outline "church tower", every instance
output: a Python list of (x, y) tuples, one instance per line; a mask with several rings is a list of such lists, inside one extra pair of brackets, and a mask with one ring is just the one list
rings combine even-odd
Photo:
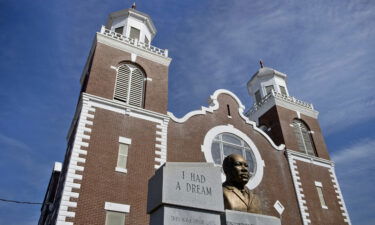
[(327, 149), (318, 121), (318, 113), (311, 104), (290, 96), (287, 85), (287, 75), (274, 69), (262, 66), (264, 62), (260, 61), (261, 67), (251, 78), (247, 84), (248, 90), (253, 100), (254, 104), (247, 113), (250, 120), (255, 121), (260, 128), (271, 137), (276, 145), (285, 144), (286, 154), (293, 180), (303, 224), (337, 224), (337, 221), (342, 221), (350, 225), (350, 221), (334, 170), (334, 162), (330, 161), (329, 155)]
[[(262, 201), (262, 212), (266, 215), (279, 217), (282, 224), (304, 225), (337, 224), (351, 224), (334, 170), (334, 164), (330, 159), (318, 121), (318, 113), (312, 105), (290, 96), (287, 84), (287, 75), (271, 68), (262, 66), (252, 77), (246, 86), (255, 103), (245, 116), (245, 107), (237, 96), (229, 90), (220, 89), (211, 94), (209, 106), (189, 112), (179, 119), (167, 110), (168, 96), (168, 71), (171, 60), (166, 49), (161, 49), (151, 45), (157, 31), (150, 16), (133, 7), (110, 14), (106, 24), (96, 34), (81, 77), (81, 90), (75, 114), (67, 136), (67, 148), (63, 163), (55, 163), (41, 211), (39, 225), (149, 225), (147, 205), (148, 181), (165, 162), (197, 162), (210, 163), (221, 168), (224, 157), (234, 153), (242, 155), (248, 163), (251, 177), (247, 185)], [(200, 199), (199, 191), (189, 191), (192, 200)], [(204, 221), (179, 216), (180, 225), (186, 221)], [(210, 222), (198, 224), (213, 224)]]
[(81, 92), (75, 115), (67, 138), (68, 144), (64, 161), (61, 170), (61, 176), (54, 176), (47, 193), (55, 198), (46, 198), (39, 224), (55, 224), (62, 225), (85, 224), (148, 224), (148, 217), (146, 212), (147, 192), (147, 181), (166, 160), (166, 127), (168, 123), (167, 111), (168, 69), (171, 60), (166, 49), (161, 49), (152, 45), (152, 41), (156, 34), (156, 29), (150, 16), (135, 9), (134, 4), (133, 7), (110, 14), (106, 25), (97, 32), (86, 64), (81, 79)]

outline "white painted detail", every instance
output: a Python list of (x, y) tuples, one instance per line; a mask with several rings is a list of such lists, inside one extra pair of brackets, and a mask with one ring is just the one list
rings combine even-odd
[(130, 205), (116, 203), (110, 202), (105, 202), (104, 209), (107, 210), (119, 212), (129, 213), (130, 211)]
[(332, 175), (332, 181), (335, 186), (336, 192), (338, 194), (337, 197), (340, 205), (342, 205), (341, 210), (342, 210), (342, 214), (345, 222), (351, 225), (351, 221), (349, 217), (349, 216), (343, 196), (335, 173), (334, 166), (333, 164), (329, 171)]
[(152, 78), (147, 77), (146, 80), (148, 81), (152, 81)]
[(296, 111), (297, 115), (297, 118), (301, 119), (301, 113), (298, 111)]
[(278, 199), (274, 204), (273, 206), (275, 209), (279, 214), (281, 216), (283, 212), (285, 209), (285, 208)]
[(115, 170), (115, 171), (123, 173), (127, 173), (127, 169), (125, 168), (116, 167)]
[(116, 70), (116, 72), (118, 68), (114, 66), (110, 66), (110, 68)]
[[(250, 147), (255, 158), (256, 164), (255, 174), (252, 176), (246, 186), (251, 190), (259, 185), (263, 177), (263, 168), (265, 164), (255, 144), (246, 134), (239, 130), (233, 127), (233, 125), (220, 125), (222, 126), (217, 126), (210, 129), (207, 133), (204, 139), (203, 146), (202, 144), (201, 149), (204, 154), (206, 161), (211, 163), (215, 163), (212, 157), (211, 147), (214, 139), (218, 134), (223, 133), (230, 133), (235, 135), (244, 140)], [(222, 180), (225, 181), (225, 176), (222, 172)]]
[(125, 144), (131, 145), (131, 139), (129, 138), (123, 137), (119, 137), (119, 142)]
[(60, 162), (55, 162), (54, 165), (54, 169), (52, 170), (59, 172), (61, 172), (62, 168), (62, 163)]
[(323, 187), (321, 182), (317, 181), (314, 182), (315, 186), (319, 187)]
[(248, 124), (252, 125), (255, 130), (264, 136), (267, 140), (275, 149), (280, 151), (285, 149), (285, 145), (283, 144), (276, 146), (275, 144), (272, 140), (264, 131), (257, 127), (257, 126), (255, 122), (250, 120), (243, 114), (244, 112), (245, 106), (242, 104), (240, 100), (235, 94), (230, 91), (224, 89), (220, 89), (215, 91), (213, 95), (210, 96), (210, 102), (211, 102), (209, 107), (202, 107), (201, 110), (192, 111), (185, 115), (184, 117), (180, 118), (175, 117), (173, 113), (169, 112), (167, 113), (170, 118), (174, 121), (178, 123), (183, 123), (192, 117), (198, 115), (204, 115), (207, 113), (211, 113), (219, 108), (218, 96), (221, 94), (226, 94), (230, 96), (235, 99), (239, 106), (238, 112), (241, 118)]
[[(92, 119), (94, 119), (94, 115), (87, 112), (95, 112), (94, 108), (88, 104), (88, 98), (82, 97), (76, 111), (81, 113), (76, 114), (69, 132), (68, 137), (74, 138), (73, 144), (73, 148), (70, 156), (69, 161), (66, 177), (64, 184), (62, 196), (57, 217), (59, 219), (56, 224), (67, 225), (73, 225), (73, 222), (66, 222), (66, 218), (69, 217), (74, 218), (76, 213), (68, 211), (68, 207), (77, 207), (77, 202), (71, 201), (71, 198), (79, 198), (79, 193), (71, 191), (74, 189), (76, 190), (81, 188), (81, 184), (73, 182), (76, 180), (82, 180), (84, 177), (76, 172), (80, 171), (84, 171), (84, 166), (80, 165), (78, 167), (78, 162), (85, 164), (86, 160), (83, 156), (87, 156), (87, 151), (80, 148), (84, 147), (88, 147), (90, 138), (91, 129), (85, 126), (93, 125)], [(77, 131), (74, 137), (69, 137), (72, 135), (72, 131), (74, 127), (75, 121), (77, 121)], [(85, 141), (81, 140), (85, 139)]]
[(155, 163), (154, 168), (157, 169), (163, 164), (166, 162), (167, 156), (167, 136), (169, 119), (163, 119), (163, 121), (161, 123), (156, 125), (156, 130), (157, 128), (155, 141), (156, 145), (155, 143)]
[(302, 198), (304, 198), (303, 189), (300, 182), (297, 182), (297, 180), (300, 180), (299, 174), (295, 173), (297, 172), (297, 167), (294, 156), (293, 155), (290, 151), (287, 150), (287, 153), (288, 161), (291, 173), (293, 180), (293, 182), (296, 193), (298, 204), (300, 211), (302, 219), (304, 225), (307, 225), (312, 222), (307, 218), (309, 217), (308, 208), (306, 205), (306, 201)]
[(108, 30), (99, 33), (99, 31), (96, 36), (97, 42), (116, 48), (123, 51), (129, 52), (133, 52), (139, 56), (157, 63), (167, 66), (169, 66), (171, 60), (168, 56), (168, 51), (152, 46), (147, 46), (143, 43), (139, 42), (136, 42), (125, 37), (121, 40), (120, 38), (116, 37), (116, 33)]
[(136, 62), (137, 56), (135, 53), (131, 53), (131, 60), (132, 62)]

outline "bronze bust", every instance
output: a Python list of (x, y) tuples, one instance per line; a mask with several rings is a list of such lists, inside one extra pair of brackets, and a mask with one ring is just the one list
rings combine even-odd
[(261, 214), (261, 203), (257, 195), (256, 195), (250, 190), (245, 186), (250, 179), (250, 175), (248, 169), (248, 164), (246, 160), (240, 155), (236, 154), (231, 154), (224, 159), (223, 164), (223, 169), (226, 176), (226, 180), (223, 184), (223, 188), (224, 204), (225, 209)]

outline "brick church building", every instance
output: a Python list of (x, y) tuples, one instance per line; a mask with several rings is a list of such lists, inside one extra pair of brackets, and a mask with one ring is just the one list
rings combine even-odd
[(156, 29), (149, 15), (132, 8), (110, 13), (107, 23), (96, 35), (81, 77), (81, 91), (75, 114), (67, 138), (67, 148), (63, 163), (55, 163), (41, 211), (39, 225), (53, 224), (64, 225), (146, 225), (150, 222), (146, 210), (148, 180), (164, 162), (211, 162), (220, 167), (224, 157), (232, 153), (242, 154), (249, 163), (252, 176), (247, 186), (261, 198), (263, 214), (280, 217), (283, 225), (328, 225), (351, 224), (335, 173), (334, 163), (330, 159), (318, 121), (318, 113), (312, 105), (290, 96), (286, 81), (287, 75), (274, 69), (263, 66), (251, 76), (247, 86), (250, 95), (255, 103), (247, 112), (238, 97), (229, 90), (219, 89), (211, 95), (209, 105), (178, 118), (168, 111), (168, 68), (171, 62), (167, 51), (151, 45)]

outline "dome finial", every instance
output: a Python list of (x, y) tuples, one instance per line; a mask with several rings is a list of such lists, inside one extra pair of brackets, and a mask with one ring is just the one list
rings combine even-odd
[(134, 1), (131, 7), (132, 9), (136, 9), (136, 3)]
[(264, 63), (261, 59), (259, 62), (260, 63), (260, 67), (263, 68), (264, 68)]

